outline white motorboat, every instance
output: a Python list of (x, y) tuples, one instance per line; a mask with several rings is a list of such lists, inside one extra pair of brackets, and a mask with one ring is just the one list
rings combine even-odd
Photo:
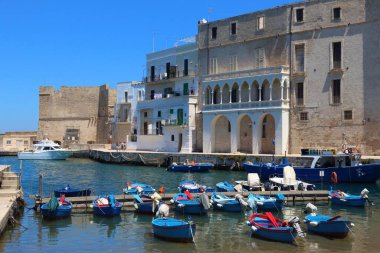
[(314, 190), (315, 186), (315, 185), (304, 182), (297, 179), (296, 176), (295, 172), (293, 167), (289, 166), (285, 166), (283, 170), (283, 177), (280, 177), (276, 176), (269, 178), (269, 180), (273, 186), (277, 187), (281, 190), (286, 191), (291, 191), (298, 190), (305, 191)]
[(18, 154), (18, 159), (23, 160), (32, 160), (36, 159), (47, 160), (64, 160), (72, 155), (73, 152), (67, 149), (65, 149), (61, 148), (58, 144), (50, 140), (43, 140), (33, 145), (33, 150), (20, 152)]

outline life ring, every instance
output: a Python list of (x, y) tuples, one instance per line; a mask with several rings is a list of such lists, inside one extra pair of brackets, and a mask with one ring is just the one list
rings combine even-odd
[(331, 175), (330, 179), (331, 183), (336, 184), (337, 184), (338, 181), (337, 174), (335, 171), (331, 173)]

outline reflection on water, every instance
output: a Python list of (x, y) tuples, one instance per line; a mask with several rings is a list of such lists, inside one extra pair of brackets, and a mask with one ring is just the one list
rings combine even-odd
[[(0, 238), (0, 252), (56, 252), (62, 250), (76, 252), (165, 252), (330, 252), (377, 252), (380, 247), (378, 236), (380, 232), (380, 185), (339, 185), (341, 189), (348, 190), (352, 193), (359, 193), (365, 186), (370, 192), (369, 197), (378, 204), (372, 207), (360, 208), (352, 208), (341, 206), (332, 206), (324, 202), (316, 202), (319, 213), (333, 216), (338, 215), (351, 219), (355, 224), (353, 231), (347, 238), (331, 240), (311, 233), (304, 239), (298, 237), (296, 245), (270, 242), (251, 237), (250, 229), (245, 223), (251, 213), (247, 212), (237, 213), (210, 212), (204, 216), (192, 216), (191, 219), (197, 224), (197, 231), (195, 237), (195, 244), (174, 243), (161, 240), (153, 237), (151, 223), (153, 216), (130, 213), (123, 213), (119, 216), (110, 218), (95, 216), (91, 214), (82, 214), (74, 213), (71, 218), (58, 220), (43, 220), (41, 215), (33, 211), (25, 211), (20, 218), (22, 225), (28, 228), (27, 230), (17, 227), (7, 229)], [(243, 172), (232, 172), (228, 171), (218, 172), (213, 171), (205, 174), (173, 173), (167, 172), (164, 168), (123, 166), (102, 164), (84, 159), (70, 159), (66, 161), (24, 161), (23, 166), (23, 175), (22, 184), (26, 196), (37, 192), (39, 187), (38, 178), (39, 174), (44, 174), (44, 196), (48, 195), (56, 188), (61, 188), (64, 184), (68, 183), (74, 187), (90, 187), (98, 194), (120, 194), (126, 182), (140, 181), (152, 184), (156, 189), (164, 184), (165, 192), (177, 192), (178, 183), (182, 180), (194, 180), (212, 187), (219, 181), (227, 180), (231, 182), (245, 179), (247, 175)], [(297, 215), (302, 221), (304, 217), (303, 210), (307, 203), (298, 203), (294, 206), (290, 203), (277, 215), (282, 219), (288, 219)], [(17, 172), (19, 165), (17, 159), (0, 157), (0, 164), (11, 164), (13, 170)], [(180, 219), (188, 220), (189, 216), (171, 212), (171, 216)], [(31, 199), (26, 199), (31, 207)], [(307, 228), (302, 224), (303, 230)], [(328, 187), (325, 183), (324, 188)]]

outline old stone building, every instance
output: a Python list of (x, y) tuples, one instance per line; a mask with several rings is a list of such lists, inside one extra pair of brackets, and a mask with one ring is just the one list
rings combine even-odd
[(37, 132), (33, 131), (14, 131), (12, 132), (6, 132), (2, 134), (0, 134), (0, 151), (22, 151), (31, 149), (33, 145), (33, 143), (35, 140), (36, 142)]
[(199, 104), (202, 108), (203, 124), (203, 152), (214, 152), (277, 153), (299, 153), (301, 148), (330, 148), (339, 149), (347, 147), (354, 147), (367, 154), (380, 154), (380, 131), (379, 124), (380, 114), (377, 108), (377, 98), (380, 94), (379, 79), (379, 29), (380, 0), (310, 0), (216, 21), (199, 23), (199, 66), (202, 93)]
[(107, 85), (103, 85), (99, 87), (70, 87), (62, 86), (60, 90), (56, 90), (51, 86), (41, 86), (39, 90), (39, 122), (38, 139), (42, 139), (45, 137), (63, 144), (65, 146), (72, 144), (91, 144), (95, 143), (102, 144), (111, 143), (112, 139), (112, 126), (114, 107), (116, 100), (116, 90), (111, 88)]

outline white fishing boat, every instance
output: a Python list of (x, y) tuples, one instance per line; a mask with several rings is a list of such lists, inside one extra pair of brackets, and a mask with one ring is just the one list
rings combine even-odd
[(18, 154), (18, 159), (23, 160), (40, 160), (38, 159), (45, 160), (64, 160), (72, 155), (72, 151), (65, 149), (61, 148), (60, 145), (50, 140), (43, 140), (33, 145), (33, 150), (20, 152)]
[(290, 166), (285, 166), (283, 170), (283, 177), (274, 176), (274, 177), (269, 178), (269, 180), (274, 187), (278, 187), (280, 189), (278, 190), (288, 191), (292, 191), (296, 190), (307, 191), (314, 190), (315, 186), (315, 185), (307, 183), (303, 181), (298, 180), (295, 173), (294, 168)]

